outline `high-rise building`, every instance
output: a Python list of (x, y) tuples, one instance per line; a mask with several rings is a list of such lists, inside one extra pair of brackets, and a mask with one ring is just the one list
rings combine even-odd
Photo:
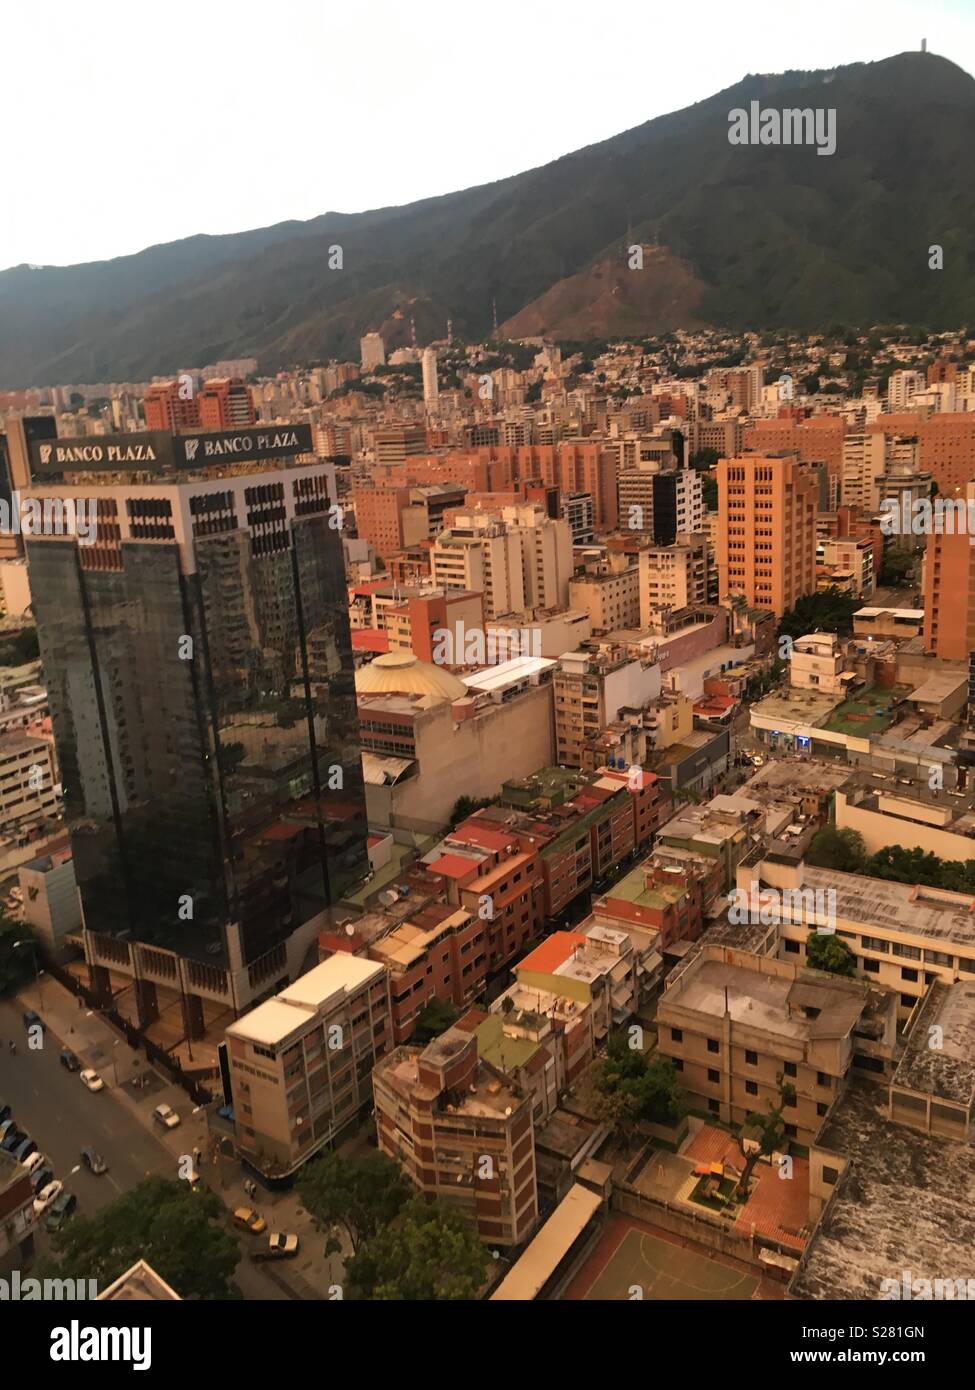
[(691, 536), (678, 536), (674, 545), (656, 545), (641, 549), (639, 559), (640, 626), (646, 627), (650, 625), (657, 610), (664, 608), (680, 609), (707, 602), (708, 585), (708, 540), (704, 534)]
[(155, 383), (146, 390), (143, 400), (143, 407), (147, 429), (177, 432), (201, 429), (199, 397), (193, 380), (188, 377), (175, 380)]
[(431, 553), (433, 578), (438, 586), (476, 591), (484, 594), (485, 616), (490, 618), (534, 608), (563, 608), (567, 605), (572, 566), (572, 535), (567, 521), (548, 518), (540, 506), (527, 503), (503, 507), (495, 511), (465, 511), (455, 514), (452, 524), (439, 535)]
[[(923, 573), (924, 615), (923, 641), (925, 649), (941, 659), (968, 662), (975, 647), (975, 547), (966, 525), (959, 528), (935, 530), (927, 536)], [(975, 504), (975, 483), (970, 483), (965, 494), (969, 513)]]
[(437, 376), (437, 358), (435, 350), (427, 347), (422, 354), (422, 375), (424, 404), (428, 411), (436, 411), (438, 404), (439, 392)]
[(133, 978), (139, 1024), (151, 1024), (169, 990), (180, 996), (187, 1036), (197, 1037), (215, 1012), (235, 1015), (294, 976), (331, 909), (366, 869), (366, 831), (341, 541), (331, 508), (332, 464), (300, 464), (312, 444), (307, 426), (285, 426), (235, 434), (109, 436), (35, 446), (35, 497), (91, 499), (97, 508), (95, 542), (83, 545), (75, 535), (31, 537), (27, 544), (30, 580), (64, 789), (65, 810), (85, 919), (85, 948), (93, 987), (108, 1000), (111, 974)]
[(719, 526), (716, 552), (720, 598), (743, 593), (750, 606), (771, 610), (780, 618), (802, 596), (816, 592), (816, 514), (819, 483), (816, 465), (801, 463), (794, 453), (767, 456), (747, 455), (718, 461), (717, 474), (719, 493)]
[[(0, 499), (10, 510), (13, 506), (13, 494), (30, 486), (30, 453), (34, 443), (57, 438), (57, 423), (54, 415), (10, 417), (5, 423), (5, 433), (0, 433)], [(23, 535), (18, 532), (0, 535), (0, 561), (18, 559), (24, 555)]]
[(216, 379), (205, 381), (199, 393), (200, 411), (200, 427), (204, 430), (244, 428), (257, 422), (251, 388), (243, 381), (231, 379)]
[(244, 428), (257, 422), (251, 387), (241, 380), (229, 378), (208, 380), (198, 389), (188, 374), (171, 381), (155, 383), (147, 389), (143, 403), (147, 429), (177, 432)]
[(385, 365), (385, 348), (383, 339), (380, 333), (368, 333), (360, 339), (361, 366), (363, 371), (369, 371), (378, 366)]

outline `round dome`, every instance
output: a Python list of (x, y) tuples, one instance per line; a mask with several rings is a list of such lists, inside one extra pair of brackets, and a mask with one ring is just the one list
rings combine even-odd
[(379, 656), (358, 670), (355, 677), (356, 690), (360, 693), (390, 693), (413, 694), (451, 702), (469, 695), (468, 689), (459, 679), (443, 668), (421, 661), (411, 652), (391, 652)]

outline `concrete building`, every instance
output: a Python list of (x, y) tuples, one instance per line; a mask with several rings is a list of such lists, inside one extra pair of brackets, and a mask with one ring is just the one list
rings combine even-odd
[(436, 540), (431, 555), (433, 577), (437, 585), (483, 592), (487, 618), (528, 609), (567, 607), (572, 564), (571, 536), (567, 522), (547, 517), (541, 507), (531, 504), (503, 507), (495, 512), (460, 511)]
[(435, 349), (427, 347), (422, 353), (422, 375), (424, 404), (428, 412), (434, 413), (438, 410), (439, 392), (437, 374), (437, 357)]
[[(924, 616), (923, 636), (925, 649), (941, 659), (967, 662), (969, 653), (975, 649), (975, 547), (966, 526), (956, 531), (934, 531), (926, 537), (923, 574)], [(969, 513), (975, 503), (975, 483), (968, 483), (966, 490)]]
[(467, 1218), (484, 1241), (501, 1246), (515, 1246), (528, 1239), (538, 1222), (538, 1208), (531, 1098), (507, 1083), (494, 1067), (478, 1056), (478, 1035), (453, 1026), (422, 1050), (400, 1046), (378, 1064), (372, 1077), (379, 1149), (399, 1161), (410, 1180), (426, 1197), (439, 1199)]
[(443, 668), (420, 662), (408, 652), (394, 652), (378, 657), (355, 675), (369, 823), (374, 826), (411, 828), (434, 834), (446, 824), (459, 797), (488, 798), (497, 794), (506, 776), (523, 776), (552, 761), (554, 746), (551, 679), (552, 661), (525, 659), (499, 665), (475, 679), (482, 687), (474, 691)]
[(0, 833), (20, 830), (30, 823), (55, 816), (62, 809), (55, 769), (53, 745), (50, 740), (12, 732), (0, 738)]
[(706, 603), (708, 583), (708, 537), (701, 535), (679, 535), (674, 545), (656, 545), (640, 549), (639, 557), (640, 626), (649, 627), (657, 610), (664, 608), (681, 609)]
[(856, 598), (868, 598), (874, 593), (875, 585), (873, 545), (866, 537), (837, 537), (823, 542), (817, 550), (817, 558), (825, 571), (818, 582), (822, 585), (839, 587)]
[(18, 867), (18, 882), (22, 896), (21, 901), (23, 920), (45, 955), (56, 962), (65, 956), (68, 936), (80, 936), (83, 923), (81, 904), (75, 876), (71, 850), (66, 838), (61, 846), (51, 846), (46, 853)]
[(553, 678), (556, 755), (559, 764), (581, 767), (586, 742), (599, 734), (626, 709), (641, 710), (661, 694), (661, 678), (659, 666), (652, 661), (631, 657), (622, 648), (610, 651), (565, 653)]
[(385, 347), (383, 339), (380, 333), (373, 332), (365, 335), (360, 339), (360, 353), (361, 367), (364, 372), (373, 370), (375, 367), (385, 365)]
[(717, 555), (720, 598), (742, 592), (751, 606), (772, 610), (780, 618), (802, 596), (816, 591), (816, 518), (818, 483), (814, 466), (801, 463), (795, 454), (722, 458), (717, 465), (720, 522)]
[(640, 569), (638, 557), (626, 552), (608, 550), (599, 559), (595, 558), (585, 563), (584, 572), (575, 574), (569, 584), (569, 603), (572, 608), (584, 611), (589, 615), (593, 632), (599, 634), (634, 628), (640, 626)]
[(704, 941), (671, 975), (657, 1005), (658, 1052), (672, 1061), (694, 1106), (737, 1128), (745, 1124), (749, 1114), (779, 1107), (782, 1094), (778, 1078), (793, 1091), (784, 1101), (785, 1135), (795, 1143), (808, 1148), (843, 1089), (858, 1052), (892, 1058), (896, 1039), (894, 1001), (885, 990), (758, 954)]
[(817, 690), (842, 698), (850, 680), (850, 673), (846, 671), (846, 661), (844, 651), (837, 637), (831, 633), (812, 633), (795, 641), (789, 663), (789, 681), (793, 688), (807, 690)]
[(639, 957), (628, 934), (594, 922), (584, 930), (555, 932), (514, 966), (517, 984), (527, 990), (538, 989), (577, 1001), (591, 1011), (593, 1035), (597, 1045), (614, 1029), (620, 1026), (635, 1012), (640, 996), (638, 969)]
[(343, 1132), (371, 1097), (371, 1070), (391, 1042), (389, 978), (384, 965), (345, 953), (334, 955), (237, 1020), (226, 1031), (226, 1046), (239, 1157), (269, 1177), (285, 1177)]

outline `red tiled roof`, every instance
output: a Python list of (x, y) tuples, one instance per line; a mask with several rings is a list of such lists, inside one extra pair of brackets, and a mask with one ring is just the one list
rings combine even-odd
[(443, 855), (436, 861), (427, 866), (430, 872), (452, 878), (461, 878), (470, 873), (476, 872), (477, 862), (461, 856), (447, 853)]
[(573, 932), (555, 932), (513, 967), (517, 970), (523, 969), (541, 973), (551, 973), (573, 954), (577, 948), (586, 946), (588, 940), (582, 934)]
[(374, 652), (381, 655), (389, 651), (389, 637), (387, 632), (376, 629), (352, 629), (351, 634), (351, 642), (353, 650)]

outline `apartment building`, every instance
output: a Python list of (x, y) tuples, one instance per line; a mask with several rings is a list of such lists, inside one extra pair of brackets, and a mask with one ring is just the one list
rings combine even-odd
[(635, 1012), (640, 996), (639, 968), (641, 957), (627, 933), (594, 922), (579, 931), (556, 931), (514, 966), (516, 981), (525, 990), (539, 989), (579, 1003), (590, 1011), (594, 1039), (597, 1045), (614, 1029), (622, 1025)]
[(343, 953), (330, 957), (229, 1026), (225, 1035), (238, 1155), (268, 1177), (285, 1177), (342, 1133), (371, 1098), (371, 1070), (392, 1041), (388, 973), (383, 964)]
[(442, 589), (429, 593), (413, 593), (396, 603), (394, 590), (392, 602), (384, 606), (383, 619), (390, 652), (412, 652), (420, 661), (458, 667), (484, 664), (484, 611), (482, 594), (462, 590)]
[(593, 632), (597, 634), (636, 628), (640, 622), (640, 568), (637, 554), (611, 550), (584, 562), (584, 570), (573, 577), (569, 584), (569, 604), (571, 608), (583, 611), (589, 615)]
[(846, 660), (844, 650), (836, 635), (831, 633), (811, 633), (799, 639), (794, 643), (789, 665), (789, 680), (792, 688), (817, 690), (835, 694), (840, 698), (850, 681), (843, 679), (846, 669)]
[(695, 941), (704, 928), (703, 912), (704, 906), (703, 877), (690, 865), (665, 865), (648, 858), (636, 866), (602, 895), (593, 899), (593, 915), (598, 924), (623, 931), (662, 952), (668, 951), (678, 942)]
[[(782, 417), (766, 420), (757, 420), (743, 430), (743, 452), (765, 457), (794, 453), (801, 462), (824, 465), (827, 476), (826, 495), (823, 499), (828, 508), (836, 505), (843, 473), (843, 451), (847, 428), (845, 420), (836, 415), (816, 415), (800, 420)], [(725, 452), (722, 457), (732, 457)]]
[(381, 334), (377, 332), (370, 332), (360, 338), (360, 358), (363, 371), (369, 371), (378, 366), (385, 365), (385, 345)]
[(531, 1097), (507, 1083), (501, 1074), (478, 1054), (478, 1035), (453, 1026), (422, 1050), (400, 1046), (377, 1065), (372, 1079), (379, 1150), (398, 1161), (415, 1187), (426, 1196), (443, 1201), (470, 1221), (483, 1241), (499, 1246), (515, 1246), (526, 1240), (539, 1221)]
[(532, 608), (567, 607), (572, 569), (572, 544), (568, 522), (550, 519), (535, 503), (503, 507), (495, 512), (462, 511), (455, 513), (451, 524), (438, 536), (431, 553), (432, 571), (436, 585), (477, 591), (483, 594), (487, 618)]
[(180, 432), (199, 430), (208, 431), (245, 428), (257, 422), (252, 390), (244, 381), (232, 378), (210, 379), (197, 389), (187, 376), (171, 381), (153, 384), (146, 391), (143, 404), (147, 429)]
[[(384, 964), (389, 974), (392, 1039), (395, 1044), (407, 1042), (413, 1034), (416, 1018), (426, 1006), (436, 1000), (449, 1002), (462, 1009), (483, 993), (489, 968), (488, 941), (491, 925), (475, 912), (446, 903), (430, 903), (367, 948), (368, 958)], [(361, 927), (355, 922), (354, 931), (357, 936)]]
[(54, 748), (50, 740), (19, 733), (11, 733), (0, 738), (0, 830), (10, 831), (22, 827), (30, 822), (52, 817), (60, 810), (61, 804), (55, 771)]
[(781, 1104), (780, 1078), (793, 1089), (783, 1108), (785, 1135), (797, 1145), (809, 1147), (844, 1087), (858, 1055), (889, 1065), (897, 1039), (893, 1001), (885, 990), (721, 944), (702, 942), (670, 977), (657, 1005), (658, 1052), (671, 1060), (694, 1107), (707, 1111), (725, 1124), (740, 1128), (752, 1112), (765, 1113)]
[(826, 540), (817, 547), (817, 559), (822, 567), (818, 581), (819, 585), (838, 587), (855, 598), (869, 598), (875, 590), (874, 557), (872, 541), (868, 537), (845, 536)]
[(560, 764), (581, 768), (586, 744), (618, 718), (622, 709), (640, 710), (661, 694), (660, 666), (649, 660), (631, 657), (622, 647), (607, 651), (566, 653), (561, 659), (553, 679), (555, 722), (556, 757)]
[(858, 975), (884, 987), (895, 999), (900, 1020), (910, 1016), (934, 980), (950, 983), (975, 977), (975, 896), (822, 869), (802, 863), (775, 863), (757, 847), (737, 868), (738, 887), (745, 893), (771, 891), (768, 898), (778, 919), (778, 955), (787, 960), (804, 961), (806, 939), (811, 926), (820, 924), (809, 903), (827, 904), (836, 933), (856, 956)]
[(719, 531), (716, 555), (721, 600), (732, 594), (743, 594), (750, 605), (773, 611), (780, 619), (802, 596), (816, 592), (816, 519), (818, 483), (815, 471), (792, 454), (719, 459), (717, 474), (719, 493)]
[(707, 602), (709, 551), (707, 536), (701, 535), (678, 535), (674, 545), (656, 545), (640, 549), (639, 557), (640, 627), (649, 627), (656, 611), (662, 608), (682, 609)]
[[(966, 527), (959, 530), (934, 532), (926, 538), (923, 573), (924, 619), (923, 638), (926, 651), (941, 659), (967, 662), (969, 653), (975, 649), (975, 547)], [(965, 489), (970, 509), (975, 499), (975, 483), (969, 483)]]

